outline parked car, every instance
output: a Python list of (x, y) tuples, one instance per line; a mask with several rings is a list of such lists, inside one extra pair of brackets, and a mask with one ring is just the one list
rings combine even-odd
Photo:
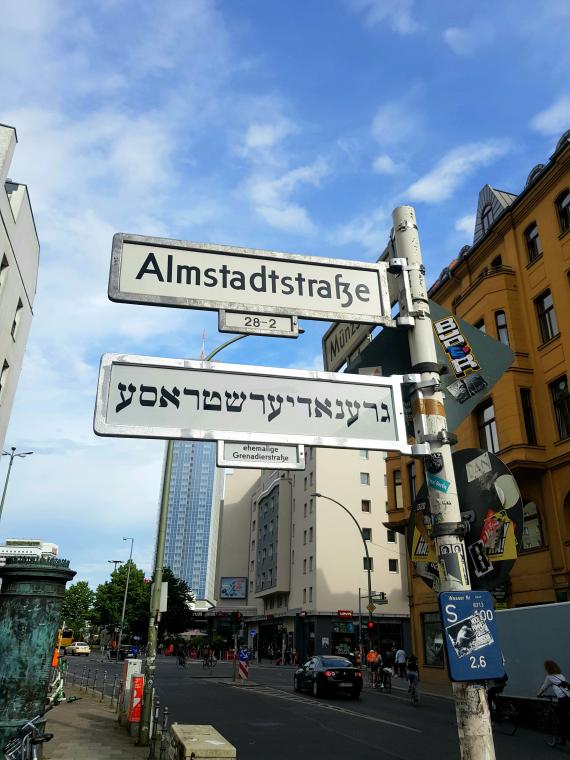
[(81, 655), (89, 656), (91, 649), (87, 643), (83, 642), (79, 642), (75, 641), (70, 645), (65, 647), (65, 654), (68, 655), (78, 656)]
[[(128, 658), (134, 658), (138, 656), (139, 652), (139, 647), (135, 645), (126, 644), (128, 645), (121, 645), (120, 649), (118, 653), (118, 660), (120, 661), (124, 660)], [(110, 659), (117, 659), (117, 649), (110, 651), (109, 655)]]
[(363, 685), (362, 670), (351, 663), (347, 658), (339, 656), (314, 656), (302, 665), (294, 674), (294, 691), (308, 690), (316, 697), (328, 692), (345, 692), (350, 694), (352, 698), (358, 699)]

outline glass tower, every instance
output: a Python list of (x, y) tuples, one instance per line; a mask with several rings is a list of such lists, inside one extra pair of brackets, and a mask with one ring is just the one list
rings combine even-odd
[(197, 599), (216, 599), (215, 575), (220, 506), (223, 482), (223, 470), (216, 467), (216, 443), (196, 441), (174, 441), (165, 551), (165, 563), (175, 575), (187, 582)]

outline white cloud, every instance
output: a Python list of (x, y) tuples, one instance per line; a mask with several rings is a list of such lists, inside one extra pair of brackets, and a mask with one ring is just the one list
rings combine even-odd
[(510, 151), (510, 144), (504, 140), (490, 140), (485, 142), (469, 143), (458, 147), (445, 154), (431, 171), (410, 185), (405, 192), (405, 196), (411, 201), (423, 201), (427, 203), (436, 203), (448, 199), (469, 175), (481, 167), (486, 166)]
[(391, 219), (386, 209), (378, 208), (370, 213), (358, 215), (346, 223), (335, 228), (329, 236), (331, 243), (338, 245), (348, 245), (356, 243), (364, 249), (368, 257), (373, 256), (377, 257), (384, 249), (388, 240), (391, 226)]
[(372, 122), (372, 136), (381, 146), (402, 144), (414, 136), (421, 127), (422, 117), (408, 96), (400, 101), (388, 102), (379, 107)]
[(419, 26), (414, 16), (414, 0), (348, 0), (349, 7), (355, 12), (363, 15), (366, 25), (371, 27), (385, 23), (394, 31), (402, 35), (412, 34), (418, 30)]
[(373, 162), (372, 167), (375, 173), (387, 175), (394, 175), (400, 170), (400, 166), (389, 156), (384, 154), (376, 157)]
[(532, 129), (544, 135), (558, 135), (570, 127), (570, 95), (561, 95), (551, 106), (534, 116), (531, 121), (531, 125)]
[(464, 27), (450, 27), (444, 30), (443, 35), (444, 40), (454, 53), (460, 56), (467, 57), (472, 55), (482, 48), (492, 43), (495, 36), (495, 30), (488, 23), (482, 22), (474, 22), (470, 26)]
[(476, 219), (475, 214), (467, 214), (457, 219), (454, 225), (455, 230), (464, 234), (472, 238), (474, 233)]
[(290, 120), (285, 118), (281, 118), (276, 121), (268, 122), (256, 122), (249, 125), (240, 148), (243, 155), (247, 155), (254, 151), (265, 150), (272, 148), (280, 143), (287, 137), (297, 132), (299, 128)]

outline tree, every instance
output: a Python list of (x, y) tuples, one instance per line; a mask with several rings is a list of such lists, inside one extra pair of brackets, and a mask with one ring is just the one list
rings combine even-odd
[(87, 622), (92, 618), (92, 608), (95, 595), (86, 581), (79, 581), (65, 589), (62, 610), (62, 620), (65, 624), (65, 626), (72, 629), (76, 637), (82, 637), (86, 628)]
[(163, 636), (167, 632), (175, 635), (188, 629), (192, 623), (193, 615), (190, 604), (195, 598), (187, 583), (183, 580), (175, 577), (170, 568), (164, 567), (162, 578), (163, 582), (168, 582), (168, 598), (167, 611), (161, 614), (161, 618), (159, 626), (159, 636)]
[[(131, 561), (131, 567), (123, 631), (127, 634), (134, 636), (146, 637), (149, 619), (150, 591), (150, 584), (145, 583), (144, 573)], [(126, 584), (128, 562), (112, 571), (110, 580), (98, 586), (95, 593), (94, 611), (97, 622), (102, 626), (106, 626), (114, 630), (119, 627)]]

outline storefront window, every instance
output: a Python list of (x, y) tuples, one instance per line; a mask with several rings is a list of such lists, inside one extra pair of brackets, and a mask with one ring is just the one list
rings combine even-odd
[(424, 649), (424, 664), (428, 666), (439, 667), (443, 667), (444, 663), (443, 656), (443, 636), (439, 613), (425, 613), (421, 615), (422, 625)]

